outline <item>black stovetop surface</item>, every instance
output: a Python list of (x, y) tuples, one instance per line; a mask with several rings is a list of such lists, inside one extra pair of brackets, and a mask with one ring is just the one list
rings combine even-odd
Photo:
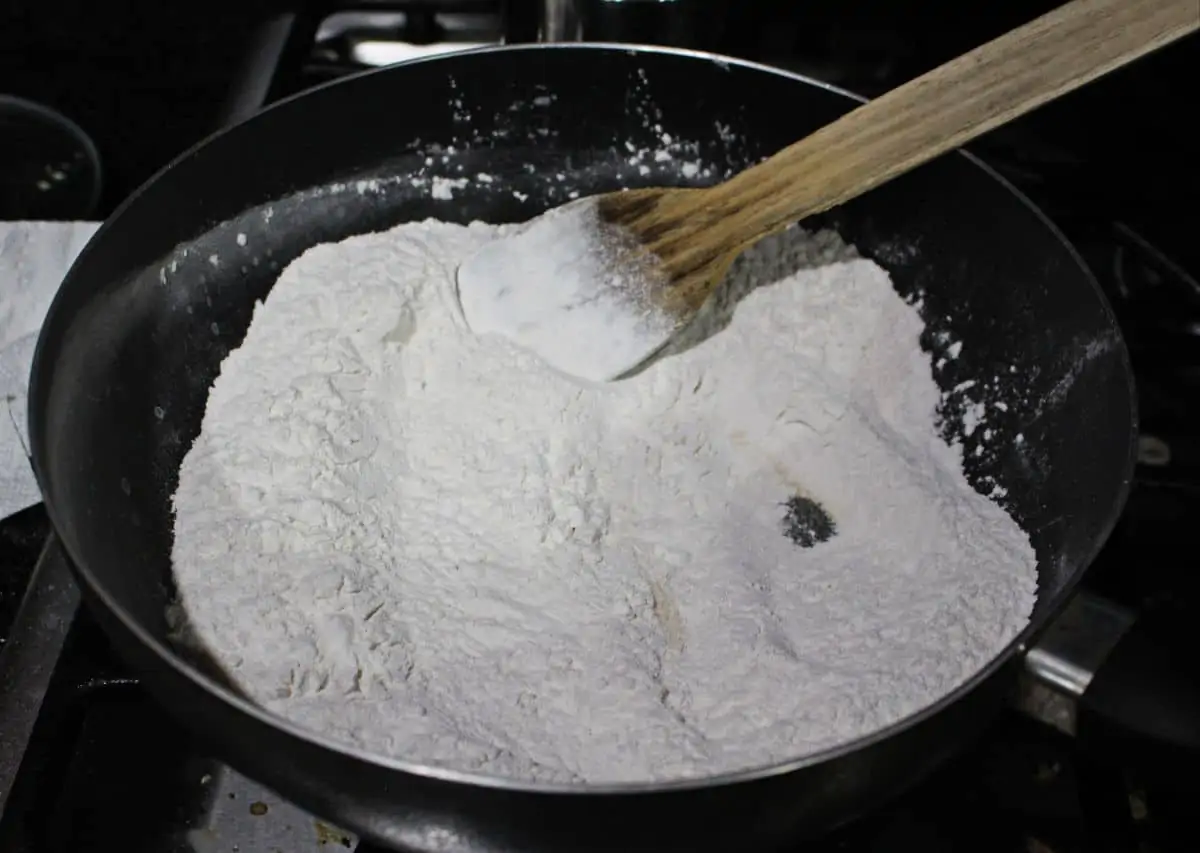
[[(1150, 614), (1165, 641), (1178, 650), (1191, 645), (1189, 627), (1200, 615), (1200, 573), (1195, 572), (1193, 519), (1200, 517), (1200, 242), (1196, 242), (1199, 175), (1191, 159), (1195, 146), (1164, 119), (1169, 107), (1196, 97), (1194, 40), (981, 140), (973, 149), (1035, 200), (1077, 245), (1109, 296), (1132, 353), (1141, 410), (1142, 452), (1128, 509), (1085, 583), (1108, 597)], [(197, 837), (198, 816), (213, 809), (215, 765), (198, 742), (160, 711), (115, 658), (85, 610), (73, 623), (0, 829), (0, 851), (19, 853), (89, 853), (93, 851), (257, 850), (252, 841)], [(1188, 787), (1082, 754), (1072, 739), (1011, 713), (1003, 717), (979, 745), (895, 803), (805, 850), (888, 851), (1159, 851), (1196, 849)], [(894, 4), (866, 3), (853, 16), (813, 6), (801, 22), (780, 3), (763, 2), (764, 14), (756, 31), (731, 25), (729, 52), (783, 63), (869, 95), (881, 91), (1014, 23), (979, 12), (940, 20), (941, 37), (911, 9), (901, 21)], [(88, 102), (98, 138), (133, 141), (127, 119), (141, 104), (175, 110), (159, 136), (121, 152), (119, 169), (109, 177), (102, 214), (173, 154), (210, 128), (198, 116), (217, 115), (226, 95), (219, 82), (234, 40), (206, 30), (203, 15), (194, 20), (212, 64), (183, 75), (201, 85), (123, 96), (110, 88), (118, 70), (130, 81), (149, 78), (128, 39), (118, 67), (98, 76), (105, 97), (89, 96), (78, 61), (67, 84), (40, 77), (35, 89), (57, 105)], [(39, 505), (0, 522), (0, 641), (4, 640), (50, 528)], [(276, 91), (281, 94), (329, 76), (328, 69), (298, 67)], [(239, 815), (259, 815), (266, 805), (223, 787), (220, 794)], [(342, 836), (314, 823), (311, 849), (340, 845)], [(1015, 3), (999, 14), (1020, 20), (1049, 4)], [(126, 122), (120, 130), (106, 126), (105, 102)]]

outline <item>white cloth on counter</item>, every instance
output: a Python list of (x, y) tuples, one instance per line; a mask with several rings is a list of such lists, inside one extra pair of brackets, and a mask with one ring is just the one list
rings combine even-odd
[(0, 392), (3, 396), (4, 410), (0, 412), (0, 519), (41, 501), (28, 455), (27, 396), (30, 371), (39, 332), (46, 313), (69, 267), (99, 226), (99, 222), (0, 222)]

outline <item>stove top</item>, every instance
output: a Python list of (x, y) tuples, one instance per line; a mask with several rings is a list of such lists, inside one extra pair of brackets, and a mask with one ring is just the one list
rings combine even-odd
[[(0, 852), (73, 853), (108, 851), (316, 851), (373, 847), (297, 808), (210, 757), (202, 744), (168, 718), (117, 660), (78, 597), (40, 505), (0, 521)], [(1200, 510), (1200, 257), (1181, 219), (1166, 212), (1195, 194), (1195, 166), (1177, 170), (1166, 160), (1170, 144), (1152, 150), (1163, 159), (1159, 173), (1102, 181), (1123, 156), (1119, 140), (1109, 140), (1108, 155), (1079, 139), (1096, 126), (1085, 99), (1068, 100), (986, 138), (973, 148), (984, 159), (1035, 200), (1080, 249), (1111, 301), (1130, 348), (1142, 412), (1139, 462), (1130, 505), (1085, 582), (1088, 590), (1141, 612), (1151, 629), (1172, 650), (1191, 644), (1188, 628), (1200, 616), (1200, 573), (1193, 571), (1191, 522)], [(1169, 851), (1198, 848), (1191, 810), (1195, 786), (1084, 752), (1073, 738), (1015, 711), (1003, 716), (979, 744), (893, 804), (804, 849), (853, 853), (910, 849), (975, 852)], [(832, 13), (813, 13), (809, 28), (761, 23), (788, 4), (766, 3), (757, 31), (735, 16), (727, 29), (736, 42), (718, 48), (806, 72), (865, 94), (882, 91), (961, 49), (910, 37), (899, 23), (856, 26)], [(308, 14), (270, 19), (259, 31), (227, 102), (227, 120), (271, 100), (360, 67), (373, 56), (389, 57), (402, 21), (371, 31), (372, 17), (329, 23)], [(1182, 62), (1177, 57), (1146, 66), (1111, 91), (1160, 91)], [(488, 39), (487, 23), (479, 18), (458, 22), (458, 42)], [(383, 54), (350, 49), (364, 39), (384, 43)]]

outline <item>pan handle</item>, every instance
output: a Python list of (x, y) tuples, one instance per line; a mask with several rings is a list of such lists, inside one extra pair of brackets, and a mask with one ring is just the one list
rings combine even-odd
[(1156, 635), (1160, 617), (1153, 612), (1137, 615), (1100, 597), (1085, 592), (1077, 595), (1025, 656), (1025, 670), (1017, 700), (1019, 709), (1076, 737), (1081, 746), (1101, 760), (1116, 759), (1150, 773), (1192, 773), (1200, 754), (1200, 678), (1195, 660), (1164, 644)]

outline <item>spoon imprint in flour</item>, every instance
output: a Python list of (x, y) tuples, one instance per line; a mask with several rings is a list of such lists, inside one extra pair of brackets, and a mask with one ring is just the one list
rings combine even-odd
[(476, 334), (504, 334), (561, 371), (592, 382), (616, 379), (640, 366), (692, 320), (738, 254), (761, 239), (800, 220), (843, 203), (1200, 27), (1197, 0), (1075, 0), (873, 100), (766, 160), (713, 187), (637, 189), (589, 197), (555, 209), (486, 246), (463, 262), (456, 277), (464, 318)]

